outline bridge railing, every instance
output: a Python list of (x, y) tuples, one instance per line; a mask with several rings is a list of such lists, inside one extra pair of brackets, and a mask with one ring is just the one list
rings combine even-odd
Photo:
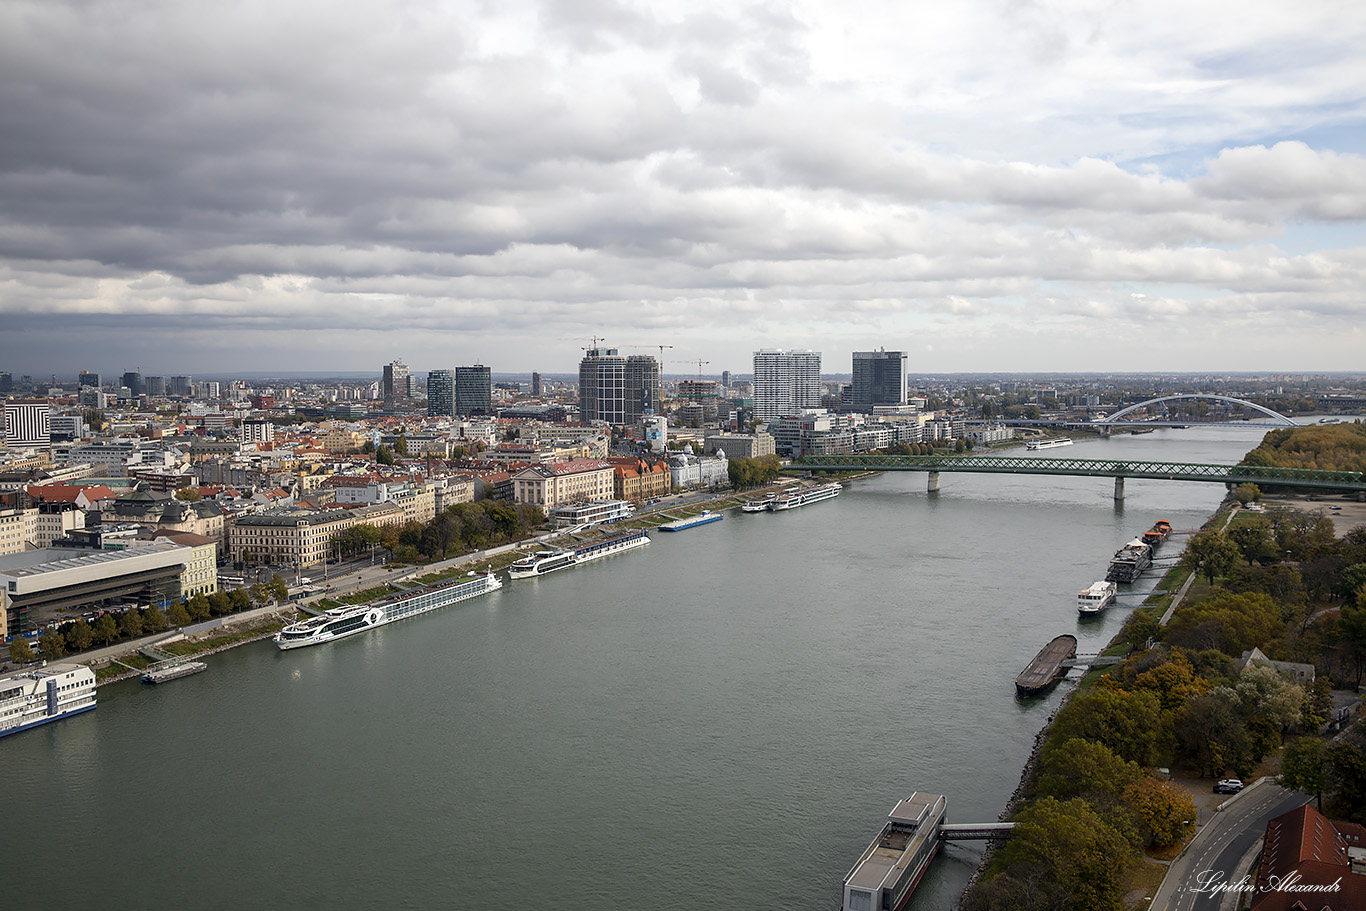
[(1008, 473), (1217, 482), (1235, 484), (1247, 482), (1361, 491), (1366, 489), (1366, 473), (1294, 468), (1109, 459), (1094, 460), (1012, 456), (905, 456), (881, 454), (804, 455), (795, 465), (810, 470), (888, 470), (944, 472)]

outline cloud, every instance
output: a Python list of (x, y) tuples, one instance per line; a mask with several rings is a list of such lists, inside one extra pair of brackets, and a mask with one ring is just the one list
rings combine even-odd
[[(227, 2), (215, 5), (17, 0), (0, 8), (0, 305), (7, 327), (0, 368), (36, 372), (62, 349), (42, 347), (60, 328), (100, 327), (104, 344), (172, 353), (189, 337), (232, 356), (290, 356), (323, 370), (334, 359), (368, 359), (373, 338), (460, 361), (462, 348), (497, 348), (507, 370), (574, 362), (569, 336), (667, 334), (694, 346), (724, 345), (734, 358), (784, 335), (866, 347), (905, 345), (930, 330), (970, 345), (973, 332), (1035, 339), (1037, 370), (1069, 356), (1037, 333), (1042, 324), (1074, 339), (1119, 321), (1134, 328), (1182, 320), (1194, 331), (1226, 333), (1230, 320), (1263, 326), (1292, 313), (1307, 334), (1333, 332), (1362, 314), (1366, 161), (1360, 148), (1320, 148), (1295, 134), (1361, 122), (1366, 14), (1312, 5), (1283, 11), (1224, 4), (1083, 8), (1059, 2), (850, 7), (809, 0), (791, 6), (593, 2)], [(1287, 250), (1277, 245), (1304, 224), (1331, 227), (1334, 246)], [(1328, 364), (1301, 341), (1293, 356)], [(952, 345), (932, 346), (947, 369)]]

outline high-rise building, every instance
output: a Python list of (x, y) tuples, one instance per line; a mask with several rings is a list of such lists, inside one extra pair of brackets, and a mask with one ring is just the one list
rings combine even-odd
[(394, 404), (403, 403), (412, 399), (412, 380), (408, 367), (398, 360), (384, 366), (381, 384), (381, 393), (386, 404)]
[(427, 416), (454, 416), (455, 371), (448, 369), (438, 369), (429, 371), (427, 378)]
[(820, 377), (821, 353), (808, 350), (761, 349), (753, 354), (755, 419), (767, 422), (783, 416), (798, 414), (803, 408), (814, 408), (820, 406), (821, 396)]
[(172, 376), (167, 386), (167, 394), (173, 396), (178, 396), (187, 397), (191, 396), (193, 383), (191, 376)]
[(8, 372), (4, 372), (0, 374), (0, 396), (6, 396), (13, 391), (14, 386), (12, 374)]
[(537, 372), (533, 372), (531, 378), (531, 388), (530, 392), (533, 397), (540, 397), (542, 394), (542, 379), (541, 374)]
[(130, 372), (126, 372), (122, 375), (121, 384), (129, 389), (130, 395), (134, 397), (141, 395), (144, 391), (143, 384), (143, 379), (139, 371), (134, 371)]
[(625, 372), (626, 360), (616, 348), (595, 348), (587, 350), (579, 368), (579, 396), (581, 421), (606, 421), (612, 424), (625, 424)]
[(51, 433), (50, 422), (51, 408), (46, 400), (40, 401), (19, 401), (7, 402), (4, 407), (4, 413), (7, 445), (11, 448), (19, 446), (47, 446), (51, 444)]
[(491, 385), (491, 377), (490, 368), (480, 365), (459, 367), (455, 369), (454, 405), (456, 414), (462, 416), (478, 413), (486, 414), (492, 412)]
[(721, 379), (720, 383), (722, 388), (728, 388), (731, 384), (731, 373), (728, 369), (721, 372)]
[(624, 423), (633, 424), (640, 422), (645, 415), (657, 413), (661, 410), (662, 390), (660, 365), (655, 357), (647, 355), (635, 355), (627, 358), (624, 377)]
[(890, 405), (904, 405), (907, 400), (907, 352), (879, 350), (874, 352), (854, 352), (852, 364), (852, 386), (850, 398), (851, 403), (857, 406)]
[(165, 396), (167, 393), (166, 378), (163, 376), (148, 376), (143, 378), (143, 391), (150, 396)]
[(101, 388), (101, 377), (99, 373), (83, 372), (78, 373), (78, 387), (92, 387), (97, 389)]

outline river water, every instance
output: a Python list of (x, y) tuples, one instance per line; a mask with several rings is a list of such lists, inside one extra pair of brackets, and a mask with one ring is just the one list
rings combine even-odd
[[(891, 473), (850, 483), (839, 498), (789, 513), (740, 515), (677, 534), (655, 534), (652, 546), (540, 579), (509, 583), (501, 592), (330, 645), (282, 653), (265, 641), (209, 657), (209, 672), (155, 688), (132, 681), (101, 688), (98, 711), (0, 741), (0, 799), (10, 857), (4, 890), (9, 907), (377, 908), (834, 911), (841, 880), (898, 799), (915, 789), (948, 795), (950, 822), (994, 821), (1015, 786), (1035, 736), (1070, 683), (1032, 702), (1015, 700), (1012, 679), (1050, 637), (1072, 631), (1094, 653), (1116, 632), (1136, 599), (1124, 599), (1097, 620), (1079, 622), (1074, 593), (1102, 577), (1112, 552), (1162, 517), (1179, 529), (1198, 528), (1225, 493), (1220, 485), (1129, 480), (1124, 504), (1115, 505), (1109, 479), (943, 474), (940, 493), (928, 494), (923, 473)], [(1088, 441), (1038, 456), (1234, 462), (1261, 439), (1255, 430), (1198, 428)], [(981, 854), (972, 844), (945, 848), (911, 904), (918, 911), (952, 908)]]

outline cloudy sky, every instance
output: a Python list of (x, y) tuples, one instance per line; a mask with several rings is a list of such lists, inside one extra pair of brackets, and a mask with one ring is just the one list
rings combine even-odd
[(4, 0), (0, 19), (0, 370), (41, 375), (82, 370), (208, 374), (244, 370), (373, 370), (398, 357), (417, 371), (480, 362), (499, 372), (568, 372), (594, 336), (620, 346), (672, 345), (665, 359), (748, 373), (755, 347), (808, 347), (823, 351), (825, 372), (849, 372), (851, 350), (907, 349), (913, 371), (1366, 370), (1366, 5), (1359, 0), (1072, 2), (1005, 0), (726, 3), (611, 0), (269, 0)]

